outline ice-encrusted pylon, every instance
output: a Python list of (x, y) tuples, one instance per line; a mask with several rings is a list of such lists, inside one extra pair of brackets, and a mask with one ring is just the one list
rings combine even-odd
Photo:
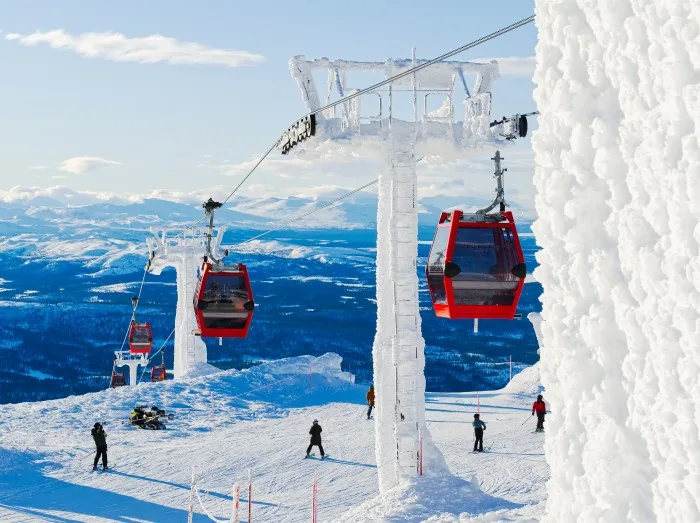
[[(382, 160), (378, 186), (376, 286), (377, 290), (377, 329), (373, 346), (374, 383), (376, 396), (375, 426), (376, 434), (376, 454), (380, 491), (386, 492), (402, 480), (418, 473), (420, 437), (423, 437), (425, 472), (439, 473), (448, 471), (440, 453), (431, 443), (425, 420), (425, 358), (418, 298), (417, 254), (418, 242), (417, 177), (417, 155), (429, 155), (433, 160), (444, 157), (450, 160), (466, 156), (478, 146), (492, 144), (502, 147), (504, 140), (505, 125), (490, 126), (491, 84), (499, 76), (498, 63), (440, 62), (389, 85), (317, 113), (316, 138), (296, 145), (296, 149), (304, 149), (306, 158), (326, 155), (334, 149), (347, 150), (362, 143), (364, 153), (370, 151)], [(347, 73), (380, 72), (389, 78), (427, 61), (415, 59), (407, 60), (388, 59), (384, 62), (360, 62), (322, 58), (310, 61), (300, 56), (290, 59), (290, 70), (300, 89), (303, 101), (309, 112), (319, 111), (321, 104), (313, 73), (318, 70), (327, 70), (328, 103), (334, 94), (340, 99), (354, 91), (347, 84)], [(413, 120), (407, 121), (396, 118), (397, 92), (412, 95)], [(455, 122), (453, 98), (458, 79), (467, 95), (463, 121)], [(367, 97), (378, 102), (376, 113), (369, 116), (363, 112), (361, 102)], [(442, 97), (439, 108), (428, 111), (428, 97)], [(470, 90), (467, 85), (465, 73), (475, 74), (475, 80)]]
[(425, 380), (424, 375), (424, 341), (421, 334), (418, 301), (418, 282), (416, 268), (418, 229), (416, 197), (415, 125), (394, 119), (384, 136), (384, 156), (379, 178), (377, 265), (377, 294), (378, 308), (377, 329), (373, 349), (375, 391), (383, 400), (378, 402), (376, 416), (376, 454), (386, 457), (396, 452), (396, 458), (385, 465), (389, 471), (379, 476), (382, 490), (393, 487), (404, 472), (417, 468), (419, 443), (418, 434), (428, 434), (424, 417)]
[[(148, 239), (150, 256), (149, 269), (153, 274), (160, 274), (165, 267), (174, 267), (176, 271), (177, 303), (174, 333), (174, 359), (173, 374), (176, 379), (192, 373), (194, 369), (207, 364), (207, 347), (202, 339), (193, 333), (198, 329), (193, 304), (193, 297), (197, 278), (197, 272), (203, 257), (207, 252), (206, 247), (208, 230), (204, 228), (191, 228), (181, 232), (168, 235), (170, 231), (151, 228), (153, 237)], [(217, 252), (226, 227), (218, 227), (217, 234), (212, 237), (212, 249)]]

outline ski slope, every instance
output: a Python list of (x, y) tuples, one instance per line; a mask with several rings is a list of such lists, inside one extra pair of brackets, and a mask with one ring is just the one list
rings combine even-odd
[[(520, 373), (504, 391), (479, 394), (480, 411), (488, 426), (485, 438), (488, 453), (472, 454), (471, 420), (476, 408), (476, 393), (427, 394), (426, 418), (434, 440), (454, 476), (434, 476), (426, 468), (424, 476), (400, 485), (383, 498), (378, 496), (373, 422), (365, 420), (365, 386), (354, 385), (352, 375), (340, 371), (340, 357), (330, 353), (318, 358), (302, 357), (271, 362), (243, 371), (230, 371), (157, 384), (145, 383), (134, 389), (118, 389), (46, 402), (3, 405), (0, 410), (0, 521), (187, 521), (192, 468), (196, 471), (201, 503), (194, 497), (195, 522), (211, 521), (204, 511), (221, 521), (231, 517), (233, 483), (240, 482), (242, 503), (239, 521), (247, 521), (247, 473), (251, 468), (253, 483), (253, 522), (309, 521), (313, 475), (319, 473), (319, 521), (419, 521), (441, 514), (439, 521), (491, 521), (536, 518), (543, 512), (544, 483), (550, 475), (543, 455), (543, 434), (533, 434), (534, 421), (531, 417), (523, 426), (539, 382), (536, 366)], [(122, 423), (134, 404), (157, 404), (177, 416), (166, 431), (139, 430)], [(94, 449), (89, 430), (95, 421), (105, 421), (112, 472), (91, 472)], [(303, 460), (312, 419), (316, 417), (323, 427), (323, 446), (331, 458)]]

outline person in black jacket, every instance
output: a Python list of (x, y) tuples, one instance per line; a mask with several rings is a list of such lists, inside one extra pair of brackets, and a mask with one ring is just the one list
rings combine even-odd
[(96, 470), (101, 455), (102, 459), (103, 470), (108, 470), (107, 459), (107, 451), (106, 434), (101, 423), (96, 422), (91, 432), (93, 438), (96, 446), (96, 454), (94, 459), (93, 470)]
[(474, 419), (473, 423), (475, 438), (474, 443), (474, 447), (473, 452), (483, 452), (483, 435), (486, 428), (486, 424), (480, 419), (480, 414), (477, 413), (473, 415)]
[(317, 419), (313, 419), (313, 424), (309, 432), (311, 436), (311, 440), (306, 452), (306, 457), (308, 457), (311, 450), (314, 445), (318, 445), (322, 459), (325, 456), (321, 438), (322, 427), (319, 424)]

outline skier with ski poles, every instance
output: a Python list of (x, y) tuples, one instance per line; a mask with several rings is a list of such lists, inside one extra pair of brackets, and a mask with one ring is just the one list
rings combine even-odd
[(100, 422), (96, 422), (91, 432), (93, 438), (96, 446), (96, 454), (94, 459), (93, 470), (97, 470), (97, 464), (101, 456), (102, 460), (103, 470), (108, 470), (107, 461), (107, 451), (106, 434), (103, 426)]
[(546, 409), (546, 405), (542, 398), (542, 395), (538, 395), (537, 400), (533, 403), (532, 410), (532, 415), (537, 414), (537, 424), (535, 432), (543, 432), (544, 428), (543, 424), (545, 419)]
[(311, 450), (314, 445), (318, 446), (320, 451), (321, 456), (322, 460), (325, 456), (324, 450), (322, 444), (321, 435), (322, 429), (317, 419), (314, 419), (312, 426), (309, 432), (311, 436), (310, 443), (307, 449), (305, 458), (309, 457)]
[(369, 407), (367, 413), (367, 420), (371, 419), (371, 414), (375, 404), (375, 397), (374, 386), (370, 385), (369, 389), (366, 396), (368, 405)]
[[(473, 452), (483, 452), (483, 434), (486, 429), (486, 424), (480, 420), (480, 414), (476, 413), (478, 414), (474, 414), (474, 419), (473, 424), (475, 437), (474, 446)], [(476, 448), (478, 444), (478, 449)]]

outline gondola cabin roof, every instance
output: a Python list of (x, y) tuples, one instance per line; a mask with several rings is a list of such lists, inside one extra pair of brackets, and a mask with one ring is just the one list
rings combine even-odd
[(527, 272), (514, 220), (511, 212), (482, 215), (466, 214), (459, 210), (441, 214), (428, 259), (426, 274), (432, 302), (437, 316), (453, 319), (514, 319)]
[(140, 323), (132, 322), (129, 331), (129, 342), (130, 352), (134, 354), (146, 354), (150, 353), (152, 345), (152, 334), (150, 325), (148, 322), (144, 323)]
[(202, 337), (239, 338), (246, 338), (251, 323), (254, 307), (254, 299), (246, 266), (242, 264), (230, 265), (214, 265), (210, 263), (204, 263), (196, 286), (193, 301), (198, 327)]

